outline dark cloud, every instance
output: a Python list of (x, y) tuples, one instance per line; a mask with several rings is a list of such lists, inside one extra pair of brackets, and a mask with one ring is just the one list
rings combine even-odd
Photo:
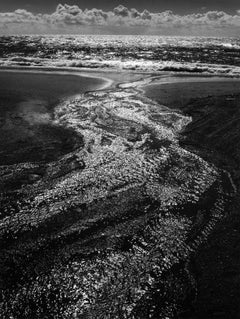
[[(129, 17), (130, 12), (129, 12), (128, 8), (124, 7), (123, 5), (119, 5), (119, 6), (113, 9), (113, 13), (117, 16), (124, 17)], [(138, 11), (136, 10), (135, 10), (136, 12)]]
[(240, 9), (233, 16), (222, 11), (212, 11), (183, 15), (179, 15), (175, 14), (171, 11), (167, 11), (156, 13), (152, 13), (145, 9), (141, 12), (134, 8), (130, 9), (122, 5), (118, 6), (111, 11), (104, 11), (96, 8), (83, 10), (76, 5), (59, 4), (56, 9), (52, 14), (34, 14), (26, 10), (21, 9), (11, 12), (0, 13), (0, 26), (3, 31), (15, 33), (24, 32), (30, 23), (33, 27), (32, 32), (42, 31), (46, 32), (57, 31), (61, 32), (62, 27), (66, 33), (69, 27), (73, 28), (77, 31), (78, 26), (99, 27), (103, 27), (111, 33), (114, 27), (128, 28), (131, 34), (131, 28), (141, 27), (141, 32), (143, 27), (150, 33), (154, 30), (154, 32), (161, 31), (169, 29), (169, 34), (179, 34), (179, 29), (192, 29), (196, 34), (198, 29), (204, 32), (204, 27), (207, 32), (221, 29), (228, 29), (230, 33), (240, 31)]

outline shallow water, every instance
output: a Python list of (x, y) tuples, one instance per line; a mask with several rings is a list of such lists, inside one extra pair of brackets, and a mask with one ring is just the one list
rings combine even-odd
[(67, 98), (87, 91), (99, 89), (104, 85), (105, 81), (99, 78), (85, 77), (75, 75), (23, 72), (1, 71), (0, 76), (0, 165), (32, 161), (49, 161), (57, 159), (59, 156), (68, 152), (82, 144), (81, 138), (71, 131), (53, 124), (53, 109), (60, 101)]
[(48, 106), (53, 104), (66, 97), (82, 93), (87, 91), (96, 89), (103, 85), (105, 81), (99, 78), (85, 77), (76, 75), (62, 74), (58, 73), (54, 74), (38, 72), (26, 72), (0, 71), (0, 111), (13, 106), (19, 102), (36, 99), (46, 101)]

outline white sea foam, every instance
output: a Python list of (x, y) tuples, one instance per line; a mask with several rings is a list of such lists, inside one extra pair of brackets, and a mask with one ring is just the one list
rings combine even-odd
[[(0, 37), (0, 44), (6, 53), (0, 56), (0, 66), (5, 67), (36, 67), (69, 68), (80, 69), (84, 68), (99, 69), (132, 70), (148, 72), (159, 72), (163, 71), (184, 72), (194, 72), (198, 73), (234, 76), (240, 76), (240, 39), (232, 38), (212, 38), (190, 37), (170, 37), (148, 36), (96, 36), (92, 35), (84, 36), (72, 36), (39, 36), (17, 37), (9, 37), (7, 40)], [(14, 46), (14, 51), (10, 48)], [(32, 50), (36, 47), (36, 51)]]

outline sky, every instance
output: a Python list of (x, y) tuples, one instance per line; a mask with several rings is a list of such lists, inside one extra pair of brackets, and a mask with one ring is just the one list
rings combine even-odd
[(119, 0), (74, 0), (66, 0), (66, 3), (60, 4), (58, 0), (8, 0), (6, 1), (0, 1), (0, 34), (68, 34), (72, 33), (79, 34), (138, 34), (171, 35), (229, 36), (236, 36), (240, 35), (240, 0)]
[[(232, 14), (237, 10), (240, 9), (240, 0), (120, 0), (122, 1), (116, 0), (67, 0), (62, 4), (66, 3), (70, 5), (78, 5), (80, 8), (85, 9), (97, 8), (106, 11), (111, 10), (121, 4), (129, 8), (135, 8), (138, 10), (142, 10), (146, 9), (152, 12), (159, 12), (169, 10), (175, 11), (173, 13), (183, 14), (197, 12), (205, 9), (209, 10), (222, 10)], [(0, 11), (2, 12), (13, 11), (17, 9), (24, 9), (36, 13), (50, 13), (54, 11), (59, 3), (59, 0), (8, 0), (4, 1), (0, 1)]]

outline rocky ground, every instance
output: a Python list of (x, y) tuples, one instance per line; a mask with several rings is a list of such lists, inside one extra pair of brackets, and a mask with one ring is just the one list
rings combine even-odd
[(201, 156), (179, 145), (179, 133), (191, 122), (191, 118), (177, 111), (173, 111), (146, 98), (138, 88), (139, 82), (100, 92), (88, 93), (59, 105), (54, 111), (54, 122), (57, 127), (73, 130), (82, 142), (78, 148), (47, 163), (18, 163), (0, 166), (1, 185), (0, 258), (0, 318), (7, 318), (142, 318), (174, 318), (186, 314), (196, 296), (196, 280), (193, 260), (202, 244), (226, 213), (236, 192), (235, 186), (227, 170), (221, 169), (215, 163), (204, 160)]

